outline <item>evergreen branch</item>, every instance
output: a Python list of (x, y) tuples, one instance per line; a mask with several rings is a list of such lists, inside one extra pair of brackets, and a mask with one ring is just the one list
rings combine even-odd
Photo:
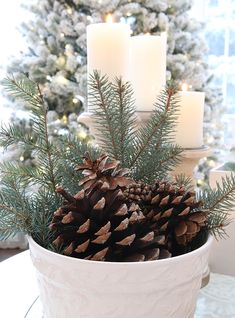
[(34, 148), (37, 140), (37, 136), (32, 134), (23, 127), (19, 125), (12, 124), (8, 124), (8, 126), (2, 126), (0, 130), (0, 146), (6, 149), (10, 146), (15, 144), (18, 143), (22, 144), (31, 148)]
[(43, 95), (42, 94), (39, 85), (37, 85), (40, 99), (40, 105), (42, 106), (43, 114), (43, 120), (42, 122), (44, 126), (45, 140), (46, 147), (46, 151), (48, 158), (49, 167), (50, 177), (53, 188), (54, 192), (56, 188), (56, 183), (55, 170), (54, 163), (52, 159), (51, 144), (50, 146), (49, 138), (47, 122), (47, 108), (45, 107)]
[(209, 211), (208, 220), (208, 229), (213, 233), (215, 237), (220, 236), (224, 236), (224, 231), (223, 227), (229, 224), (230, 222), (229, 214), (231, 210), (235, 208), (235, 177), (233, 174), (230, 178), (228, 177), (222, 178), (222, 184), (217, 183), (217, 188), (214, 190), (210, 188), (203, 191), (199, 193), (199, 197), (204, 203), (205, 208)]
[(177, 92), (175, 84), (170, 82), (160, 96), (155, 104), (155, 108), (151, 117), (148, 121), (145, 126), (141, 128), (139, 133), (137, 137), (135, 153), (131, 162), (130, 168), (133, 168), (140, 161), (149, 153), (153, 151), (153, 148), (156, 148), (156, 145), (162, 144), (165, 142), (169, 142), (171, 141), (177, 113), (177, 105), (178, 99), (176, 96), (176, 92)]
[(154, 183), (156, 180), (160, 180), (165, 179), (169, 177), (169, 172), (173, 170), (176, 164), (180, 162), (181, 158), (180, 153), (181, 155), (181, 149), (176, 146), (170, 145), (163, 145), (158, 151), (154, 151), (148, 154), (147, 161), (147, 165), (145, 161), (141, 161), (136, 165), (135, 169), (131, 170), (132, 177), (136, 180), (142, 180), (150, 184)]
[(20, 80), (16, 80), (14, 77), (10, 78), (8, 76), (3, 82), (5, 89), (9, 92), (15, 97), (20, 98), (29, 103), (31, 112), (31, 116), (34, 124), (33, 129), (33, 136), (37, 136), (37, 138), (33, 138), (32, 135), (27, 135), (23, 136), (23, 131), (19, 130), (16, 126), (12, 125), (8, 128), (3, 129), (0, 134), (3, 138), (2, 144), (6, 147), (14, 142), (13, 141), (19, 142), (20, 141), (37, 150), (41, 154), (40, 157), (45, 168), (46, 172), (50, 178), (50, 182), (52, 187), (52, 191), (54, 191), (59, 180), (56, 179), (55, 162), (52, 157), (52, 146), (49, 140), (47, 124), (47, 109), (41, 92), (39, 86), (32, 81), (25, 77)]
[(32, 212), (32, 225), (33, 231), (30, 233), (33, 237), (41, 246), (46, 247), (50, 245), (52, 240), (53, 234), (49, 229), (49, 225), (51, 221), (54, 212), (58, 207), (61, 203), (61, 199), (53, 193), (48, 192), (45, 190), (40, 190), (37, 194), (32, 196), (30, 202), (30, 208)]
[(193, 180), (189, 177), (184, 174), (180, 174), (174, 177), (174, 179), (176, 184), (180, 187), (184, 187), (186, 191), (188, 191), (192, 190), (194, 186), (193, 184)]
[(2, 177), (1, 183), (0, 206), (0, 233), (1, 239), (7, 238), (9, 233), (10, 227), (14, 231), (18, 230), (28, 234), (31, 229), (31, 221), (30, 223), (31, 214), (29, 210), (28, 200), (23, 189), (25, 189), (25, 184), (19, 177), (6, 175)]
[(116, 136), (115, 137), (114, 119), (113, 117), (114, 113), (111, 106), (111, 101), (113, 96), (112, 91), (112, 87), (109, 82), (107, 76), (101, 76), (98, 71), (94, 71), (94, 75), (90, 75), (89, 88), (90, 88), (89, 95), (89, 104), (96, 120), (97, 120), (97, 129), (100, 140), (104, 148), (108, 148), (110, 153), (114, 158), (118, 158), (118, 152)]
[(133, 142), (135, 135), (137, 124), (137, 118), (135, 114), (135, 108), (133, 96), (133, 91), (129, 82), (124, 83), (121, 78), (115, 78), (114, 82), (112, 85), (112, 92), (113, 96), (110, 107), (112, 108), (113, 112), (113, 120), (116, 139), (117, 157), (116, 159), (120, 160), (122, 165), (128, 165), (130, 161), (130, 157), (133, 151)]
[(38, 93), (37, 86), (34, 82), (30, 80), (26, 77), (22, 77), (21, 79), (15, 79), (13, 75), (10, 77), (5, 78), (2, 82), (3, 87), (4, 86), (6, 91), (8, 92), (13, 96), (27, 102), (32, 106), (36, 108), (37, 108), (41, 101)]
[(99, 147), (93, 147), (88, 143), (82, 143), (79, 139), (74, 136), (67, 136), (65, 137), (61, 137), (57, 142), (58, 147), (60, 151), (58, 155), (58, 169), (60, 176), (61, 182), (60, 180), (60, 185), (65, 188), (72, 193), (76, 193), (79, 189), (78, 185), (81, 178), (81, 173), (74, 170), (77, 166), (82, 164), (82, 160), (84, 153), (89, 152), (91, 158), (96, 158), (101, 155)]

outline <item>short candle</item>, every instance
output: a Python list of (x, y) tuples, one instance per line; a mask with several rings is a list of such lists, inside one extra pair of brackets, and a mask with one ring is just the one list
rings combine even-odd
[(175, 140), (176, 144), (177, 144), (183, 148), (199, 148), (203, 146), (203, 124), (204, 108), (205, 92), (187, 91), (187, 84), (183, 84), (182, 87), (183, 90), (179, 92), (180, 101), (179, 102), (179, 115), (176, 126)]

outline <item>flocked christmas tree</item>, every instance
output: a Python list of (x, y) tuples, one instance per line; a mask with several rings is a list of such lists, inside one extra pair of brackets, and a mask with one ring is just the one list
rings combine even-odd
[(168, 36), (168, 49), (167, 60), (168, 78), (177, 79), (179, 85), (185, 82), (194, 90), (206, 91), (205, 122), (205, 131), (206, 145), (217, 146), (220, 138), (218, 134), (218, 122), (221, 111), (220, 105), (221, 97), (218, 91), (211, 88), (209, 84), (210, 78), (205, 60), (206, 46), (199, 34), (202, 26), (188, 15), (192, 4), (192, 0), (146, 0), (142, 1), (122, 0), (66, 0), (62, 1), (40, 0), (29, 8), (35, 13), (35, 19), (30, 23), (23, 26), (23, 31), (28, 40), (28, 51), (24, 53), (9, 66), (9, 71), (26, 73), (31, 79), (37, 81), (40, 85), (50, 110), (49, 117), (52, 134), (63, 134), (69, 128), (74, 134), (81, 128), (77, 122), (77, 116), (84, 106), (87, 85), (86, 62), (86, 26), (91, 23), (103, 22), (110, 12), (113, 16), (114, 20), (130, 24), (133, 35), (146, 33), (155, 34), (166, 31)]

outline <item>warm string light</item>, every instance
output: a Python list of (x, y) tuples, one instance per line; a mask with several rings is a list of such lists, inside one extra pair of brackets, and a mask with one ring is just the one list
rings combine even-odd
[(107, 14), (105, 19), (106, 23), (113, 23), (113, 17), (111, 13), (110, 13), (108, 14)]
[(62, 56), (59, 56), (56, 62), (57, 65), (61, 67), (63, 67), (65, 65), (66, 61), (66, 60), (65, 56), (61, 55)]
[(91, 23), (93, 22), (93, 20), (92, 16), (87, 16), (87, 21)]
[(68, 83), (68, 80), (62, 75), (58, 75), (56, 79), (57, 83), (61, 84), (65, 84), (64, 85)]
[(61, 121), (63, 124), (67, 124), (68, 122), (68, 117), (65, 115), (63, 115), (62, 119), (61, 117)]
[(181, 86), (181, 90), (184, 91), (188, 91), (189, 89), (189, 85), (187, 83), (183, 83)]
[(68, 7), (67, 9), (67, 13), (71, 15), (73, 12), (71, 7)]
[(182, 82), (181, 89), (183, 91), (188, 91), (192, 89), (192, 85), (190, 85), (184, 82), (183, 84)]
[(76, 98), (73, 98), (72, 102), (75, 104), (76, 104), (80, 101)]
[(87, 137), (87, 133), (83, 130), (82, 130), (78, 133), (78, 137), (82, 140), (85, 140)]

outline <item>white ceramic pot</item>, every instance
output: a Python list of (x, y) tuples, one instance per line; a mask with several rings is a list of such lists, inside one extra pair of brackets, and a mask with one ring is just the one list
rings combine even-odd
[(201, 285), (202, 275), (208, 261), (210, 247), (213, 240), (211, 236), (204, 245), (195, 251), (173, 258), (154, 261), (133, 263), (119, 263), (88, 261), (57, 254), (43, 248), (29, 237), (29, 243), (32, 259), (37, 271), (40, 292), (45, 318), (161, 318), (193, 318), (197, 296)]

